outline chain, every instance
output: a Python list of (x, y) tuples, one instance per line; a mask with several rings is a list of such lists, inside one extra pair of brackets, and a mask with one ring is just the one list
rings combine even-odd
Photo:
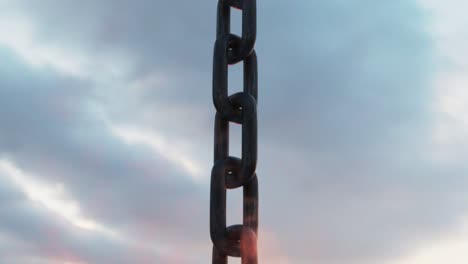
[[(214, 51), (213, 70), (213, 100), (216, 111), (214, 130), (214, 164), (211, 174), (210, 221), (210, 232), (213, 245), (212, 264), (228, 264), (228, 257), (240, 257), (242, 264), (257, 264), (258, 199), (258, 185), (257, 176), (255, 172), (257, 160), (257, 58), (254, 49), (256, 37), (256, 0), (219, 0), (217, 15), (217, 34)], [(243, 224), (226, 227), (226, 199), (227, 189), (233, 189), (243, 187)], [(228, 95), (228, 66), (243, 61), (244, 73), (244, 83), (243, 92)], [(242, 125), (242, 158), (229, 156), (229, 122)], [(231, 7), (242, 10), (242, 36), (238, 36), (230, 32)]]
[[(258, 187), (257, 176), (255, 172), (257, 165), (257, 58), (254, 49), (257, 28), (256, 0), (218, 0), (217, 30), (213, 64), (213, 100), (216, 110), (214, 133), (214, 164), (211, 174), (210, 221), (211, 240), (213, 241), (213, 264), (227, 264), (229, 257), (240, 257), (243, 264), (257, 264), (258, 197)], [(227, 189), (233, 189), (243, 187), (244, 195), (243, 224), (226, 227), (226, 197)], [(244, 91), (228, 96), (228, 66), (242, 61), (244, 65)], [(242, 125), (242, 159), (229, 156), (229, 122)], [(242, 10), (242, 36), (238, 36), (230, 32), (231, 12), (232, 7)]]

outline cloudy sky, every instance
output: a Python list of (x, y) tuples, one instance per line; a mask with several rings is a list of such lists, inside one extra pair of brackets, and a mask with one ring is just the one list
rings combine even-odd
[[(211, 245), (209, 234), (209, 179), (212, 162), (214, 108), (211, 101), (212, 52), (215, 35), (216, 1), (132, 0), (0, 0), (0, 263), (5, 264), (197, 264), (210, 263)], [(390, 1), (348, 0), (258, 0), (259, 113), (260, 263), (279, 264), (460, 264), (468, 262), (468, 110), (468, 3), (463, 0), (394, 0)], [(241, 217), (241, 190), (235, 190), (228, 193), (228, 224), (239, 224)], [(241, 90), (241, 66), (231, 66), (230, 92)], [(232, 128), (232, 155), (239, 155), (240, 128)], [(240, 11), (233, 12), (233, 31), (240, 33)]]

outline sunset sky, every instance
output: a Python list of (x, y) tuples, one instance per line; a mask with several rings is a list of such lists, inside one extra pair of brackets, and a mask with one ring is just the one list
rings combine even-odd
[[(214, 108), (211, 99), (212, 62), (217, 1), (169, 0), (0, 0), (0, 264), (208, 264), (211, 259), (211, 242), (209, 234), (209, 180), (212, 163)], [(259, 151), (258, 170), (260, 196), (259, 264), (468, 264), (468, 93), (468, 0), (289, 0), (258, 0), (258, 32), (256, 48), (259, 62)], [(228, 225), (241, 223), (242, 189), (228, 192)], [(242, 67), (236, 64), (230, 68), (230, 93), (242, 90)], [(240, 126), (233, 126), (231, 155), (240, 156)], [(233, 11), (232, 27), (235, 34), (241, 31), (241, 12)], [(239, 260), (231, 258), (229, 263), (240, 264)]]

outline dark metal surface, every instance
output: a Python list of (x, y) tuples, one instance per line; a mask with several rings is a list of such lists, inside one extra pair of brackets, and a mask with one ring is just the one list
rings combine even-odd
[[(258, 208), (258, 182), (256, 173), (257, 157), (257, 100), (258, 96), (257, 87), (257, 59), (254, 47), (256, 36), (256, 0), (219, 0), (218, 4), (217, 25), (217, 36), (214, 49), (213, 72), (213, 102), (217, 112), (215, 117), (214, 136), (214, 164), (211, 175), (210, 220), (210, 232), (213, 245), (212, 264), (228, 264), (228, 256), (241, 258), (242, 264), (257, 264)], [(226, 227), (226, 199), (227, 189), (233, 189), (243, 187), (243, 224)], [(243, 61), (244, 69), (244, 83), (243, 92), (228, 95), (228, 66)], [(242, 157), (238, 158), (229, 156), (229, 122), (242, 125)], [(231, 8), (242, 9), (242, 36), (235, 35), (230, 32)]]

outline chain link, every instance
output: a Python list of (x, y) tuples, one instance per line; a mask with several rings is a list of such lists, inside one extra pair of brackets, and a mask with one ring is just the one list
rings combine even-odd
[[(212, 264), (228, 264), (228, 257), (240, 257), (242, 264), (257, 264), (258, 212), (258, 184), (256, 172), (257, 156), (257, 100), (258, 96), (257, 87), (257, 58), (254, 48), (256, 37), (256, 0), (219, 0), (217, 15), (217, 35), (214, 49), (213, 72), (213, 101), (216, 111), (214, 130), (214, 164), (211, 175), (210, 220), (210, 232), (213, 245)], [(226, 199), (227, 189), (233, 189), (243, 187), (243, 224), (226, 227)], [(244, 73), (244, 83), (243, 92), (228, 95), (228, 66), (243, 61)], [(242, 125), (242, 157), (238, 158), (229, 156), (229, 122)], [(242, 10), (242, 36), (238, 36), (230, 32), (231, 8), (236, 8)]]

